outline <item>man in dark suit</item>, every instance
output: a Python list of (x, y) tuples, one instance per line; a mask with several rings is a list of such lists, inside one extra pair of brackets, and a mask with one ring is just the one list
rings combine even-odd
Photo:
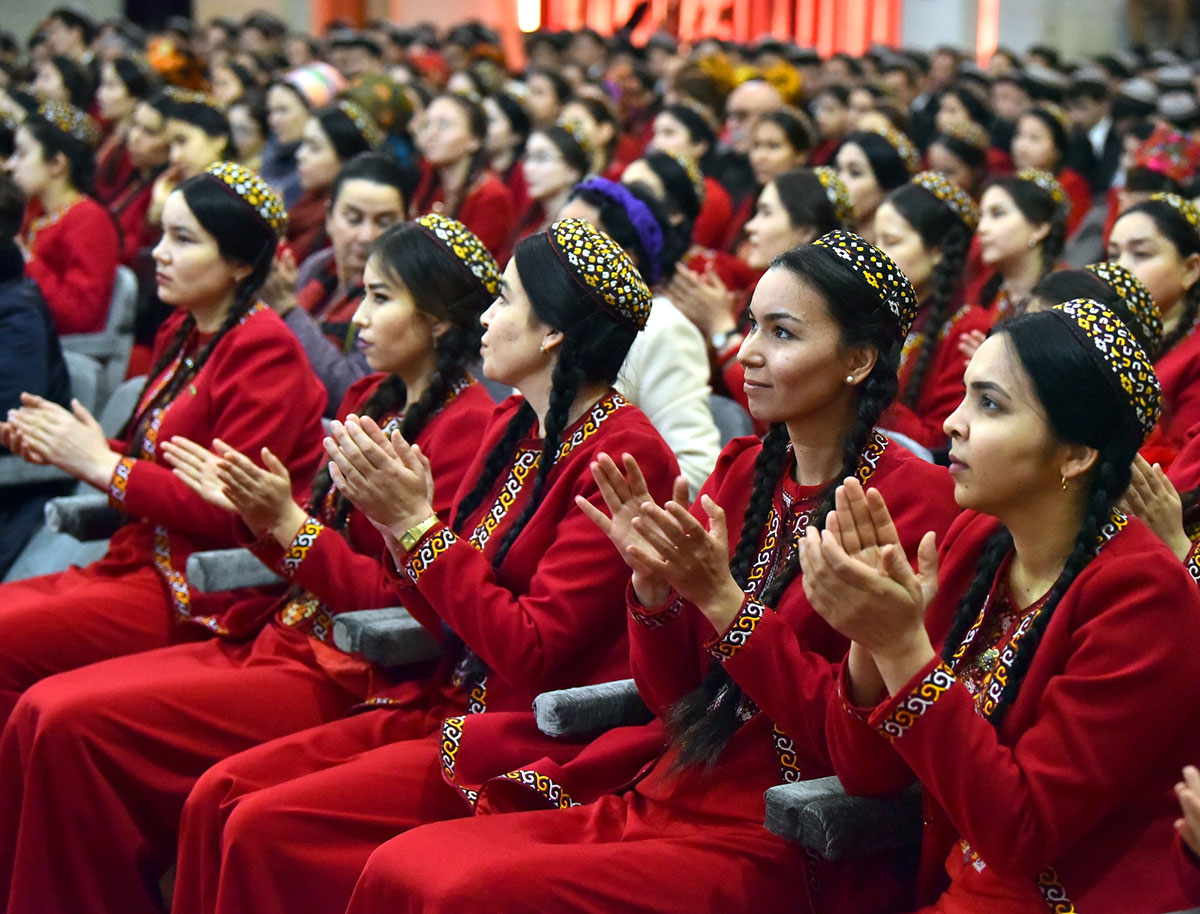
[(1114, 127), (1111, 112), (1109, 86), (1104, 74), (1099, 69), (1085, 68), (1077, 72), (1066, 91), (1066, 106), (1072, 122), (1068, 164), (1083, 175), (1088, 181), (1093, 194), (1102, 194), (1108, 189), (1119, 166), (1122, 149), (1121, 139)]

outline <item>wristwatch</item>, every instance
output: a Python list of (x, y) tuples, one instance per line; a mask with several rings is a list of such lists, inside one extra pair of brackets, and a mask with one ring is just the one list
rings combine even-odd
[(420, 540), (432, 527), (438, 523), (439, 519), (435, 514), (430, 516), (411, 527), (400, 537), (400, 543), (401, 547), (406, 553), (411, 551)]
[(736, 329), (733, 330), (719, 331), (713, 334), (710, 339), (710, 344), (714, 352), (720, 354), (724, 350), (731, 340), (737, 333)]

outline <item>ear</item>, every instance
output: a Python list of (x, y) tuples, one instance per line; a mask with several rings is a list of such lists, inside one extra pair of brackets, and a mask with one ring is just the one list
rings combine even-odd
[(543, 334), (541, 346), (542, 350), (546, 353), (551, 353), (561, 345), (564, 338), (562, 332), (556, 329), (547, 328), (547, 331)]
[(1184, 259), (1182, 267), (1183, 271), (1182, 277), (1182, 286), (1189, 288), (1198, 281), (1200, 281), (1200, 253), (1193, 253)]
[(1059, 472), (1060, 476), (1070, 482), (1080, 479), (1090, 471), (1097, 463), (1099, 456), (1098, 449), (1080, 444), (1065, 444), (1060, 447), (1059, 466)]
[(856, 386), (864, 381), (870, 374), (878, 360), (878, 353), (875, 348), (867, 346), (856, 346), (847, 348), (844, 352), (846, 375), (852, 378), (851, 384)]
[(1040, 245), (1048, 235), (1050, 231), (1051, 224), (1047, 222), (1034, 224), (1031, 236), (1036, 244)]
[(61, 152), (57, 152), (45, 160), (47, 169), (53, 177), (68, 177), (70, 173), (70, 164), (65, 154)]
[(234, 264), (232, 270), (232, 274), (235, 280), (235, 285), (239, 285), (253, 273), (253, 267), (249, 265), (239, 264)]
[(451, 329), (451, 322), (444, 320), (437, 320), (432, 323), (430, 330), (435, 341), (439, 339), (446, 332)]

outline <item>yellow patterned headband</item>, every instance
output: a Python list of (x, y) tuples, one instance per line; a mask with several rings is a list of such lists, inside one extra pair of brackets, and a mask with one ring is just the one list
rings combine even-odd
[(1065, 208), (1068, 204), (1068, 199), (1061, 185), (1053, 175), (1046, 171), (1040, 169), (1026, 168), (1018, 171), (1014, 177), (1032, 183), (1049, 193), (1058, 206)]
[(907, 336), (917, 311), (917, 299), (910, 281), (889, 256), (854, 233), (835, 229), (813, 242), (814, 246), (828, 250), (852, 268), (876, 293), (880, 302), (895, 319), (898, 338), (902, 340)]
[(365, 111), (365, 109), (356, 102), (348, 99), (339, 99), (336, 103), (336, 107), (350, 120), (371, 149), (382, 145), (385, 139), (385, 135), (373, 117)]
[(478, 237), (462, 223), (455, 219), (436, 213), (431, 213), (418, 217), (414, 222), (450, 250), (453, 255), (459, 259), (490, 296), (494, 297), (498, 291), (501, 277), (497, 262)]
[(1148, 343), (1156, 352), (1161, 344), (1164, 330), (1162, 320), (1153, 297), (1144, 284), (1126, 268), (1117, 263), (1109, 261), (1087, 265), (1083, 268), (1090, 272), (1114, 289), (1127, 307), (1131, 316), (1136, 322), (1140, 339)]
[(905, 134), (890, 125), (877, 125), (866, 130), (866, 132), (879, 135), (891, 145), (904, 163), (910, 175), (916, 174), (920, 169), (921, 158), (916, 146)]
[(825, 192), (827, 198), (834, 208), (835, 217), (843, 224), (850, 224), (854, 219), (854, 209), (853, 200), (836, 169), (829, 166), (818, 166), (812, 169)]
[(94, 120), (83, 111), (68, 103), (47, 99), (40, 103), (37, 114), (45, 121), (77, 141), (93, 148), (97, 145), (100, 139), (100, 131)]
[(1194, 233), (1200, 238), (1200, 210), (1189, 200), (1175, 193), (1157, 192), (1150, 196), (1149, 200), (1163, 202), (1177, 211), (1189, 225)]
[(590, 155), (595, 151), (590, 138), (582, 122), (577, 119), (560, 117), (556, 125), (561, 128), (574, 140), (585, 153)]
[(692, 184), (698, 200), (702, 203), (705, 197), (705, 186), (704, 177), (696, 160), (689, 155), (678, 152), (667, 152), (666, 154), (676, 161), (686, 172)]
[(598, 300), (605, 309), (620, 322), (639, 331), (644, 328), (651, 310), (652, 294), (630, 258), (616, 242), (587, 222), (576, 219), (557, 220), (545, 231), (553, 249), (578, 283)]
[(238, 163), (227, 161), (212, 163), (204, 173), (213, 178), (249, 205), (277, 236), (282, 235), (287, 221), (287, 215), (280, 199), (273, 189), (255, 172)]
[(968, 230), (973, 232), (978, 224), (980, 216), (979, 208), (970, 195), (940, 172), (932, 171), (924, 171), (913, 177), (912, 183), (924, 189), (946, 205), (966, 226)]
[(1155, 428), (1161, 409), (1161, 389), (1150, 358), (1127, 327), (1111, 310), (1090, 299), (1076, 299), (1055, 306), (1049, 311), (1060, 316), (1080, 341), (1085, 343), (1113, 382), (1114, 389), (1125, 398), (1133, 411), (1145, 437)]
[(941, 131), (943, 135), (957, 139), (977, 149), (984, 151), (990, 146), (991, 140), (986, 130), (974, 122), (967, 120), (961, 120), (950, 123)]

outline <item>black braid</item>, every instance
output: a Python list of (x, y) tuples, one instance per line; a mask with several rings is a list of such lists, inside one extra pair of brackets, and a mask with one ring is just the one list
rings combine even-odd
[(927, 316), (920, 330), (924, 337), (917, 352), (913, 354), (913, 364), (901, 402), (911, 408), (915, 408), (946, 324), (952, 316), (951, 310), (956, 300), (968, 254), (971, 236), (964, 224), (957, 221), (946, 235), (941, 246), (941, 256), (930, 277), (932, 289)]
[(967, 632), (977, 619), (990, 592), (1000, 566), (1014, 543), (1007, 529), (1002, 528), (989, 538), (977, 563), (976, 575), (960, 600), (953, 620), (943, 646), (942, 659), (949, 664)]
[(980, 293), (980, 304), (984, 307), (990, 309), (995, 305), (997, 297), (1003, 284), (1003, 278), (999, 272), (995, 272), (982, 287)]
[(775, 487), (781, 476), (787, 460), (787, 452), (789, 441), (786, 426), (780, 422), (772, 425), (764, 437), (760, 451), (756, 459), (754, 482), (747, 506), (738, 543), (733, 553), (730, 563), (731, 574), (740, 586), (746, 587), (752, 564), (757, 555), (760, 535), (768, 517)]
[(509, 421), (504, 435), (489, 454), (474, 488), (460, 500), (452, 525), (455, 532), (461, 533), (466, 520), (491, 490), (503, 472), (510, 467), (520, 440), (528, 435), (537, 419), (534, 408), (525, 400)]
[(1190, 333), (1200, 313), (1200, 280), (1187, 289), (1184, 295), (1184, 309), (1177, 325), (1171, 332), (1164, 337), (1156, 357), (1161, 358)]

